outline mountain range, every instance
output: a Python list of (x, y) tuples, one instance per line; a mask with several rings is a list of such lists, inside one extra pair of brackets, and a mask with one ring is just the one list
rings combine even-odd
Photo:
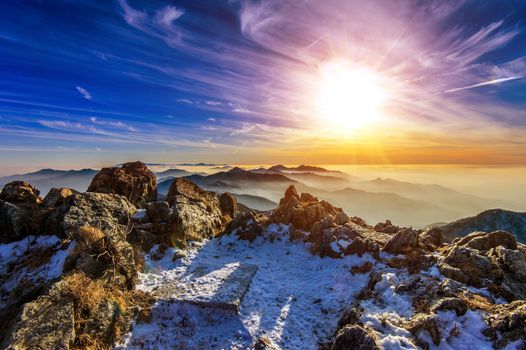
[[(287, 167), (283, 165), (247, 170), (236, 167), (210, 174), (173, 168), (156, 172), (159, 196), (165, 195), (174, 179), (178, 177), (185, 177), (203, 188), (221, 193), (230, 191), (243, 205), (260, 210), (270, 210), (280, 198), (284, 190), (293, 183), (299, 191), (311, 193), (344, 209), (349, 215), (362, 217), (372, 225), (387, 218), (399, 225), (419, 227), (424, 227), (437, 222), (447, 223), (463, 217), (468, 217), (492, 207), (514, 209), (518, 206), (504, 200), (488, 199), (455, 191), (440, 185), (430, 184), (421, 184), (399, 181), (394, 179), (378, 178), (368, 181), (350, 176), (344, 173), (313, 166), (303, 165), (296, 167)], [(0, 178), (0, 186), (14, 180), (24, 180), (36, 186), (44, 196), (52, 187), (67, 187), (80, 191), (85, 191), (97, 171), (93, 169), (67, 170), (44, 169), (34, 172)]]

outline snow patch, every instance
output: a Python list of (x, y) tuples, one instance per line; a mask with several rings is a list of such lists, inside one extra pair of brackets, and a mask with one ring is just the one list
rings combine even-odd
[(258, 268), (240, 306), (239, 314), (182, 303), (158, 302), (152, 310), (152, 319), (150, 323), (136, 324), (120, 348), (138, 349), (143, 348), (190, 348), (251, 349), (255, 340), (264, 334), (280, 348), (293, 349), (317, 349), (319, 342), (327, 341), (336, 329), (338, 321), (345, 308), (353, 303), (357, 294), (368, 282), (369, 274), (351, 274), (351, 267), (375, 261), (368, 253), (360, 257), (352, 255), (341, 259), (321, 258), (309, 253), (306, 244), (289, 242), (288, 226), (280, 224), (270, 224), (263, 234), (251, 243), (240, 240), (233, 234), (203, 242), (187, 251), (185, 256), (173, 262), (172, 257), (176, 249), (168, 250), (164, 258), (158, 261), (152, 260), (148, 254), (145, 258), (145, 272), (140, 274), (139, 289), (155, 291), (165, 284), (186, 279), (197, 266), (206, 266), (211, 271), (233, 264), (255, 264)]

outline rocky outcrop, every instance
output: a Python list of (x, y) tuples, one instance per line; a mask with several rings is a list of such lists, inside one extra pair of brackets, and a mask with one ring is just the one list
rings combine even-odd
[(389, 241), (383, 249), (383, 251), (393, 254), (401, 254), (410, 252), (418, 248), (419, 244), (419, 233), (412, 229), (408, 228), (400, 231)]
[(398, 232), (401, 229), (397, 226), (392, 224), (393, 223), (389, 220), (386, 220), (385, 223), (379, 223), (374, 226), (374, 228), (376, 231), (390, 234), (394, 234)]
[(443, 244), (443, 234), (440, 228), (434, 227), (426, 230), (420, 234), (419, 239), (419, 243), (421, 247), (429, 251), (434, 251)]
[(358, 325), (347, 325), (338, 331), (334, 342), (330, 350), (346, 350), (350, 349), (363, 350), (375, 350), (379, 349), (376, 343), (375, 338), (373, 334), (367, 327)]
[(15, 205), (2, 200), (0, 200), (0, 243), (7, 243), (20, 240), (33, 232), (32, 218), (32, 211), (24, 208), (21, 208)]
[(266, 223), (269, 219), (264, 215), (249, 211), (239, 213), (229, 225), (228, 229), (226, 231), (236, 235), (240, 238), (238, 239), (247, 240), (251, 242), (263, 233)]
[(75, 194), (78, 194), (79, 192), (72, 189), (66, 188), (52, 188), (44, 198), (41, 204), (43, 208), (55, 208), (62, 205), (66, 200), (68, 198)]
[[(225, 228), (228, 221), (225, 217), (219, 198), (216, 193), (207, 191), (202, 189), (187, 179), (179, 178), (173, 181), (166, 198), (172, 209), (171, 221), (173, 222), (173, 236), (184, 241), (191, 240), (198, 240), (214, 236), (222, 233)], [(227, 210), (233, 209), (235, 205), (231, 205)]]
[(3, 349), (14, 349), (12, 350), (33, 349), (43, 350), (50, 349), (70, 349), (74, 342), (75, 336), (75, 319), (74, 300), (63, 293), (63, 284), (58, 283), (47, 293), (39, 297), (35, 300), (24, 304), (20, 313), (14, 321), (7, 333), (8, 335), (0, 346)]
[(306, 193), (302, 193), (300, 197), (292, 184), (286, 191), (284, 196), (280, 201), (278, 207), (274, 211), (272, 215), (272, 220), (279, 223), (292, 224), (295, 229), (299, 229), (311, 231), (314, 224), (319, 221), (325, 219), (330, 216), (334, 219), (337, 214), (343, 212), (342, 209), (333, 206), (325, 201), (320, 201), (315, 197)]
[(148, 169), (142, 162), (131, 162), (123, 164), (120, 168), (116, 167), (103, 168), (96, 174), (87, 190), (89, 192), (93, 192), (113, 194), (118, 194), (123, 196), (136, 206), (143, 207), (149, 202), (157, 200), (156, 175)]
[(487, 318), (488, 327), (483, 333), (491, 339), (492, 339), (494, 348), (499, 349), (503, 349), (507, 345), (518, 340), (526, 341), (526, 301), (522, 300), (504, 304), (496, 305), (487, 313), (489, 314)]
[(2, 200), (14, 204), (39, 205), (42, 199), (39, 195), (40, 191), (30, 184), (26, 182), (22, 181), (14, 181), (5, 185), (0, 193), (0, 200)]
[(236, 200), (230, 193), (226, 192), (219, 196), (220, 207), (224, 215), (228, 215), (231, 218), (233, 218), (238, 210), (238, 206)]

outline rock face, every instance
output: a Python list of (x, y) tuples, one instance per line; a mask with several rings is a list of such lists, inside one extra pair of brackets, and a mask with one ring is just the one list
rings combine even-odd
[(72, 189), (66, 188), (52, 188), (45, 197), (41, 204), (45, 208), (54, 208), (64, 204), (65, 200), (70, 197), (74, 194), (78, 194), (79, 192)]
[(490, 233), (476, 232), (456, 241), (448, 247), (445, 258), (439, 263), (440, 272), (451, 279), (477, 287), (486, 287), (508, 300), (522, 299), (526, 298), (526, 262), (524, 254), (518, 250), (514, 235), (504, 231), (496, 231)]
[(130, 202), (139, 207), (144, 207), (147, 202), (155, 201), (157, 198), (156, 178), (155, 174), (148, 169), (142, 162), (131, 162), (123, 164), (120, 168), (115, 167), (103, 168), (93, 179), (87, 191), (103, 193), (118, 194), (127, 198)]
[(383, 250), (389, 253), (394, 254), (401, 254), (406, 253), (412, 251), (418, 247), (419, 243), (419, 234), (415, 231), (409, 228), (410, 229), (403, 229), (396, 234), (386, 245)]
[(70, 298), (63, 296), (60, 290), (59, 283), (51, 291), (24, 305), (21, 312), (11, 327), (8, 337), (4, 339), (1, 348), (17, 350), (28, 349), (37, 349), (41, 350), (50, 349), (69, 349), (73, 344), (75, 337), (74, 306), (74, 301)]
[(22, 181), (14, 181), (5, 185), (2, 190), (0, 194), (0, 200), (2, 200), (14, 204), (18, 204), (37, 205), (43, 200), (39, 195), (40, 191), (33, 186), (26, 182)]
[(31, 217), (32, 211), (21, 208), (15, 205), (2, 200), (0, 200), (0, 243), (7, 243), (19, 240), (28, 235), (31, 234), (32, 229), (31, 222)]
[(443, 244), (443, 234), (440, 228), (435, 227), (425, 230), (419, 237), (419, 242), (421, 246), (425, 249), (432, 251), (439, 247)]
[(219, 197), (213, 192), (206, 191), (200, 188), (189, 180), (183, 178), (179, 178), (174, 180), (170, 188), (166, 199), (171, 206), (172, 210), (171, 220), (173, 224), (173, 235), (185, 241), (196, 239), (201, 239), (214, 236), (220, 233), (225, 229), (227, 222), (224, 217)]
[(339, 330), (331, 350), (346, 350), (350, 349), (363, 350), (374, 350), (379, 349), (371, 333), (365, 328), (361, 326), (357, 325), (348, 325)]
[(293, 225), (294, 229), (300, 229), (310, 231), (315, 223), (330, 216), (334, 219), (337, 214), (343, 212), (342, 209), (334, 207), (326, 201), (318, 201), (318, 199), (307, 193), (302, 193), (300, 197), (292, 184), (286, 191), (284, 197), (280, 200), (278, 208), (273, 213), (272, 220), (276, 222), (284, 223)]

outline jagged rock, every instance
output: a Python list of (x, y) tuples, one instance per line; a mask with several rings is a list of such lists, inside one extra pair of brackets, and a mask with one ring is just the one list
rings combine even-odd
[(234, 219), (230, 224), (227, 231), (236, 234), (240, 239), (245, 240), (252, 242), (259, 236), (263, 233), (264, 229), (264, 225), (267, 219), (265, 216), (257, 214), (253, 212), (244, 212), (242, 213), (238, 213)]
[(259, 337), (254, 344), (254, 350), (277, 350), (278, 348), (272, 341), (268, 336), (264, 335), (264, 336)]
[(380, 248), (378, 244), (366, 238), (357, 236), (351, 242), (346, 248), (342, 249), (343, 254), (346, 255), (356, 254), (360, 256), (366, 253), (370, 253), (374, 256), (377, 256), (380, 250)]
[[(104, 264), (104, 269), (95, 276), (130, 288), (134, 285), (137, 274), (134, 262), (134, 250), (126, 240), (126, 234), (131, 215), (137, 210), (126, 198), (120, 195), (89, 192), (71, 195), (61, 206), (54, 209), (46, 220), (46, 226), (49, 231), (65, 238), (74, 238), (79, 244), (87, 236), (93, 236), (93, 230), (100, 230), (103, 240), (97, 244), (90, 244), (84, 249), (77, 249), (68, 261), (68, 269), (78, 268), (82, 270), (87, 266), (84, 255), (96, 253), (101, 255), (100, 259)], [(85, 270), (91, 274), (93, 271)]]
[(0, 200), (2, 200), (14, 204), (39, 205), (42, 199), (39, 195), (40, 191), (30, 184), (26, 182), (22, 181), (14, 181), (5, 185), (0, 193)]
[(396, 233), (401, 229), (397, 226), (393, 225), (391, 221), (387, 219), (385, 223), (379, 223), (374, 226), (375, 231), (391, 234), (394, 234)]
[(508, 344), (517, 340), (522, 340), (523, 342), (522, 347), (526, 346), (525, 342), (526, 336), (526, 301), (522, 300), (518, 301), (515, 301), (508, 304), (499, 304), (494, 306), (486, 318), (486, 322), (488, 323), (488, 327), (483, 333), (492, 340), (494, 348), (498, 349), (502, 349)]
[(526, 282), (526, 260), (524, 254), (517, 250), (508, 249), (501, 246), (499, 246), (490, 250), (487, 255), (498, 265), (506, 269), (510, 273), (515, 276), (519, 280)]
[(169, 220), (171, 215), (171, 210), (168, 202), (162, 201), (152, 202), (146, 204), (147, 218), (152, 222), (164, 222)]
[(440, 247), (443, 243), (443, 234), (440, 228), (434, 227), (426, 230), (420, 234), (419, 241), (420, 245), (427, 250), (432, 251), (436, 250), (436, 248)]
[(87, 190), (89, 192), (95, 192), (124, 195), (130, 202), (140, 207), (144, 207), (147, 202), (155, 201), (157, 199), (156, 178), (155, 174), (148, 169), (142, 162), (132, 162), (123, 164), (120, 168), (115, 167), (103, 168), (96, 174)]
[(406, 329), (410, 331), (413, 335), (417, 336), (420, 331), (426, 330), (430, 335), (432, 340), (435, 345), (440, 345), (440, 333), (438, 325), (438, 321), (435, 315), (422, 314), (418, 314), (413, 316), (406, 326)]
[(400, 231), (389, 241), (383, 249), (383, 251), (393, 254), (400, 254), (407, 253), (417, 248), (419, 244), (419, 233), (409, 228)]
[(235, 214), (238, 211), (237, 202), (236, 200), (230, 193), (226, 192), (219, 196), (220, 206), (222, 211), (224, 215), (228, 215), (230, 218), (234, 218)]
[(167, 200), (172, 207), (171, 221), (174, 223), (173, 227), (174, 229), (173, 236), (182, 241), (195, 240), (199, 240), (217, 235), (223, 232), (227, 223), (222, 213), (219, 198), (214, 192), (205, 191), (190, 181), (183, 178), (179, 178), (174, 180), (168, 192)]
[(337, 225), (343, 225), (349, 221), (349, 217), (343, 212), (339, 212), (341, 213), (337, 213), (335, 218), (334, 221)]
[(280, 201), (278, 206), (274, 211), (272, 215), (272, 220), (279, 223), (292, 224), (295, 229), (300, 229), (310, 231), (312, 230), (313, 225), (321, 220), (325, 220), (328, 216), (332, 216), (334, 218), (337, 214), (342, 212), (342, 209), (333, 206), (325, 201), (319, 201), (314, 197), (310, 195), (305, 195), (299, 196), (294, 186), (292, 184), (286, 191), (284, 196)]
[(32, 211), (28, 209), (19, 207), (15, 205), (2, 200), (0, 200), (0, 243), (7, 243), (19, 240), (33, 233), (34, 228), (31, 220), (32, 218)]
[(36, 349), (40, 350), (55, 349), (69, 349), (75, 339), (74, 301), (63, 294), (58, 283), (56, 287), (52, 288), (49, 292), (24, 305), (21, 312), (15, 320), (10, 328), (6, 333), (7, 335), (0, 347), (4, 349), (20, 350), (27, 349)]
[(74, 194), (78, 194), (78, 192), (72, 189), (66, 188), (52, 188), (45, 197), (42, 202), (42, 206), (46, 208), (54, 208), (64, 204), (65, 200), (70, 197)]
[(45, 226), (46, 233), (59, 235), (57, 236), (65, 238), (72, 232), (83, 226), (93, 226), (109, 232), (114, 231), (118, 231), (125, 232), (131, 216), (135, 213), (136, 209), (126, 198), (120, 195), (89, 192), (75, 194), (67, 198), (63, 204), (52, 211), (46, 220)]
[(498, 273), (494, 268), (491, 262), (487, 257), (480, 254), (477, 250), (463, 247), (453, 247), (445, 258), (443, 263), (439, 264), (440, 272), (445, 276), (456, 280), (460, 282), (469, 284), (478, 287), (482, 287), (482, 279), (487, 278), (495, 278)]
[(465, 237), (464, 237), (459, 240), (454, 242), (454, 245), (461, 247), (461, 246), (482, 251), (487, 251), (498, 246), (501, 246), (510, 249), (517, 249), (517, 244), (516, 239), (514, 235), (506, 231), (495, 231), (490, 233), (482, 232), (474, 232)]
[(430, 311), (434, 313), (445, 310), (454, 310), (457, 316), (460, 316), (465, 314), (468, 308), (466, 301), (462, 299), (454, 297), (445, 297), (447, 298), (440, 299), (431, 306)]
[(361, 317), (363, 313), (363, 309), (360, 305), (356, 305), (344, 311), (343, 315), (340, 318), (338, 322), (338, 329), (340, 329), (346, 326), (347, 325), (352, 325), (359, 324), (360, 322), (360, 317)]
[(372, 332), (368, 328), (357, 325), (348, 325), (340, 329), (332, 346), (331, 350), (347, 350), (351, 349), (356, 350), (374, 350), (379, 349), (376, 343), (375, 338)]

